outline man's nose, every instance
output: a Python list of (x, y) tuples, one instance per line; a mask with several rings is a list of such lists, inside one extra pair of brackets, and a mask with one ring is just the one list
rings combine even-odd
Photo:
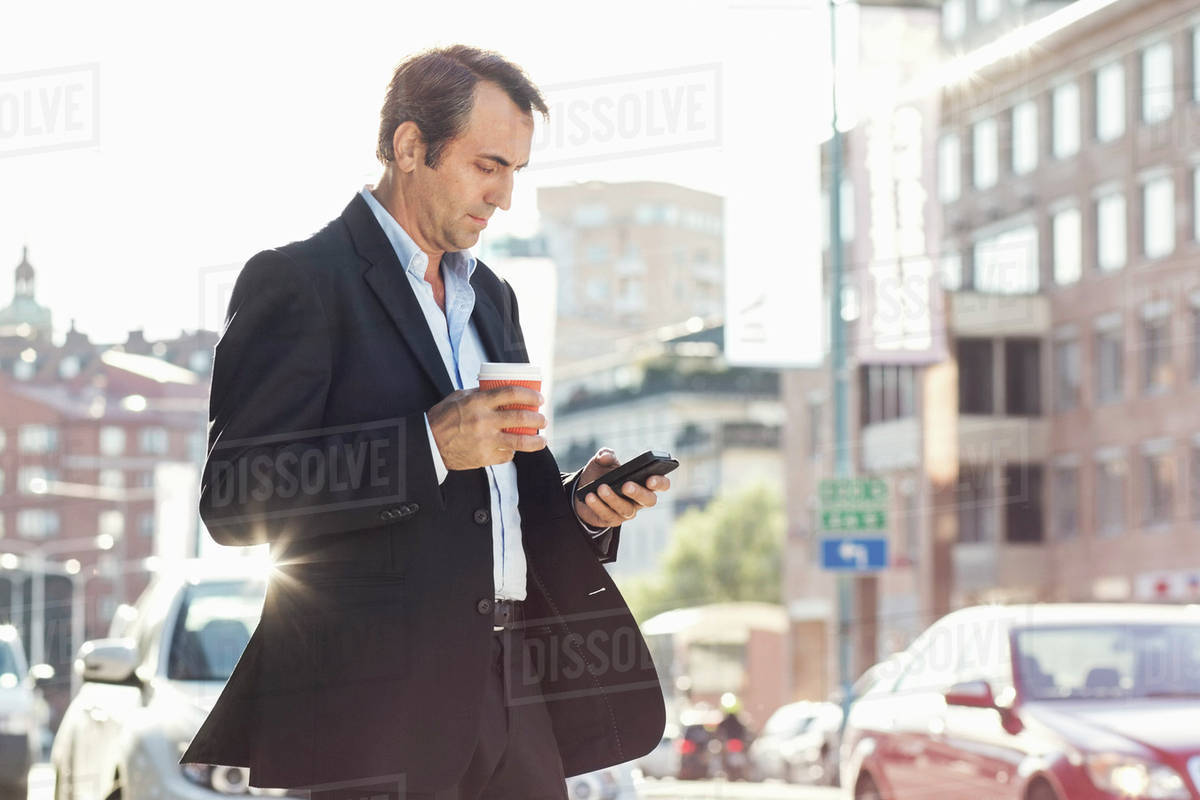
[(511, 203), (511, 199), (513, 184), (513, 178), (511, 174), (505, 173), (496, 184), (492, 187), (484, 198), (486, 202), (505, 211), (509, 210)]

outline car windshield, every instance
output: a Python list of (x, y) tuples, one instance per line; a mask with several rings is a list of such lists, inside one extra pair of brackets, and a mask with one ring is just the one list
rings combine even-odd
[(266, 582), (261, 579), (202, 582), (190, 585), (185, 589), (180, 611), (170, 643), (168, 678), (178, 680), (225, 681), (229, 678), (260, 618), (266, 589)]
[(1200, 697), (1200, 624), (1135, 624), (1127, 625), (1072, 626), (1027, 629), (1016, 633), (1017, 674), (1026, 696), (1036, 700), (1092, 698), (1169, 697)]

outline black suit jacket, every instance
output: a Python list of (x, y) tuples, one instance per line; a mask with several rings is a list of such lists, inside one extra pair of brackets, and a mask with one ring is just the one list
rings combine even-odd
[[(457, 780), (472, 753), (489, 659), (494, 591), (489, 489), (485, 469), (451, 471), (442, 485), (436, 481), (423, 413), (454, 389), (403, 268), (364, 199), (356, 194), (342, 214), (309, 239), (255, 255), (239, 274), (215, 357), (210, 404), (211, 430), (199, 508), (212, 538), (223, 546), (269, 543), (275, 566), (261, 619), (224, 690), (180, 762), (248, 766), (255, 787), (295, 787), (400, 774), (409, 789), (434, 790)], [(510, 688), (514, 704), (539, 696), (547, 703), (567, 776), (639, 757), (659, 743), (665, 720), (661, 689), (646, 643), (602, 562), (615, 561), (620, 530), (592, 539), (576, 520), (567, 490), (577, 474), (562, 474), (550, 450), (515, 454), (527, 578), (526, 672), (537, 679)], [(514, 292), (481, 262), (471, 278), (477, 299), (472, 318), (491, 361), (528, 361)]]

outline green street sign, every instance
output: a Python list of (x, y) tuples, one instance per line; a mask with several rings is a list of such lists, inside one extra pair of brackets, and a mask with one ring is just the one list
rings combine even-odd
[(822, 508), (847, 508), (854, 509), (886, 507), (888, 495), (886, 483), (882, 479), (870, 478), (850, 478), (846, 479), (824, 479), (819, 482), (818, 497)]
[(835, 509), (829, 510), (823, 509), (819, 512), (820, 528), (824, 531), (849, 531), (858, 532), (887, 530), (887, 516), (885, 510), (857, 510)]

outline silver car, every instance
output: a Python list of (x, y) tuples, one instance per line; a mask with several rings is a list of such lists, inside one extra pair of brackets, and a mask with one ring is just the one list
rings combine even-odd
[(251, 794), (286, 795), (285, 791), (249, 788), (247, 768), (179, 765), (179, 759), (228, 679), (260, 618), (269, 573), (264, 563), (247, 558), (245, 564), (215, 566), (192, 560), (156, 575), (131, 611), (127, 608), (114, 621), (109, 638), (83, 643), (73, 667), (81, 673), (82, 685), (65, 713), (51, 749), (56, 800), (143, 800), (162, 798), (210, 800), (216, 796)]
[[(233, 795), (310, 796), (307, 790), (260, 789), (249, 785), (249, 769), (177, 763), (225, 685), (260, 619), (270, 567), (248, 558), (244, 566), (190, 561), (155, 576), (135, 606), (120, 609), (106, 638), (84, 643), (73, 665), (82, 674), (82, 686), (66, 710), (50, 753), (55, 776), (55, 800), (206, 800)], [(630, 764), (567, 779), (571, 800), (636, 800)]]

